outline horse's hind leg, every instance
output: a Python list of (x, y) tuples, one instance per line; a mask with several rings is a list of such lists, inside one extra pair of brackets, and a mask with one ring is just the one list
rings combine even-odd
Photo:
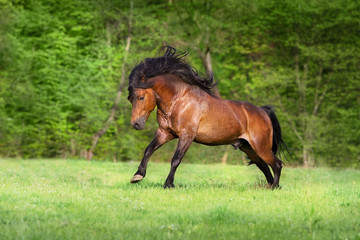
[(251, 160), (249, 164), (254, 163), (256, 164), (258, 168), (262, 171), (266, 178), (268, 184), (271, 185), (273, 184), (274, 180), (274, 179), (267, 164), (262, 160), (248, 144), (243, 144), (245, 145), (240, 146), (239, 149), (247, 154), (247, 155), (250, 159)]
[(283, 166), (283, 162), (279, 159), (273, 154), (274, 159), (275, 163), (273, 164), (274, 166), (275, 167), (271, 166), (274, 172), (274, 177), (273, 188), (275, 188), (279, 187), (279, 183), (281, 172), (281, 170)]
[(274, 180), (272, 185), (273, 189), (279, 187), (279, 182), (281, 173), (282, 165), (283, 167), (283, 162), (279, 159), (278, 159), (271, 151), (266, 154), (263, 154), (260, 156), (264, 161), (267, 164), (272, 168), (274, 175)]
[(255, 163), (259, 169), (263, 172), (269, 185), (272, 185), (274, 181), (274, 179), (267, 164), (260, 159), (260, 162), (255, 162)]

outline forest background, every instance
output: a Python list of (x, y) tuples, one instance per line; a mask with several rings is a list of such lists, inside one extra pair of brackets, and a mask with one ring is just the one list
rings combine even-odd
[[(188, 61), (201, 72), (208, 74), (212, 70), (218, 84), (217, 89), (222, 98), (247, 101), (259, 106), (269, 104), (274, 106), (283, 130), (283, 137), (297, 164), (308, 166), (360, 167), (360, 1), (352, 0), (225, 0), (219, 1), (141, 0), (0, 0), (0, 156), (4, 158), (76, 158), (113, 161), (137, 161), (141, 159), (144, 149), (151, 140), (157, 127), (154, 113), (150, 118), (144, 131), (134, 131), (130, 124), (131, 105), (127, 100), (127, 78), (133, 67), (147, 57), (155, 57), (163, 54), (162, 46), (171, 45), (181, 51), (189, 50)], [(184, 162), (212, 163), (221, 161), (234, 164), (246, 163), (245, 157), (230, 146), (210, 147), (193, 144), (186, 156)], [(173, 141), (154, 154), (153, 161), (169, 161), (176, 146)]]

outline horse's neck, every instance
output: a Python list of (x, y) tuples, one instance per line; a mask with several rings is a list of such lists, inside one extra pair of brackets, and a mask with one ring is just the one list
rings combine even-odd
[(152, 88), (156, 94), (157, 100), (157, 105), (159, 109), (165, 111), (169, 111), (172, 107), (183, 94), (190, 89), (188, 84), (184, 82), (178, 77), (174, 75), (168, 74), (164, 74), (166, 75), (162, 75), (155, 77), (153, 86)]

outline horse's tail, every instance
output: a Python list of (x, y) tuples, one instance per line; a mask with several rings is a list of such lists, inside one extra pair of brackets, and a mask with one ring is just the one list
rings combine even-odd
[(272, 106), (268, 105), (260, 107), (267, 113), (267, 114), (271, 120), (273, 128), (273, 141), (272, 150), (275, 155), (277, 153), (280, 148), (281, 151), (282, 145), (286, 150), (287, 152), (290, 156), (292, 158), (287, 146), (283, 140), (282, 138), (282, 134), (280, 124), (276, 116)]

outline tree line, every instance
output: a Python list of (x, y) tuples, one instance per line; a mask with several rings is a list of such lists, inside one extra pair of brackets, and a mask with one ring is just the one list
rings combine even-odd
[[(181, 1), (177, 0), (106, 0), (102, 1), (88, 0), (2, 0), (0, 4), (0, 156), (5, 157), (44, 158), (81, 158), (117, 161), (139, 160), (156, 129), (156, 118), (152, 116), (144, 131), (135, 131), (130, 127), (131, 106), (127, 101), (127, 77), (134, 66), (145, 58), (163, 55), (162, 46), (171, 45), (181, 51), (189, 50), (188, 61), (204, 74), (213, 74), (218, 83), (216, 92), (224, 98), (248, 101), (256, 105), (273, 105), (281, 123), (284, 138), (296, 162), (308, 166), (325, 164), (332, 166), (360, 167), (360, 37), (360, 2), (353, 0), (335, 0), (331, 1), (313, 0), (304, 1), (270, 0)], [(215, 147), (194, 146), (188, 153), (185, 161), (206, 163), (217, 162), (241, 163), (246, 161), (245, 157), (225, 146)], [(175, 144), (170, 144), (152, 158), (156, 161), (168, 161)]]

